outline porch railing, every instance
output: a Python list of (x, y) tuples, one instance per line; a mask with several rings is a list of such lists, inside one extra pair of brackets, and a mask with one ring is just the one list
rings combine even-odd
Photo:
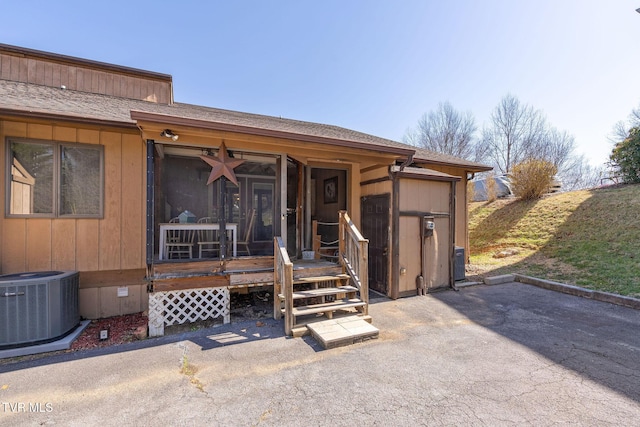
[(363, 314), (368, 314), (369, 295), (368, 286), (368, 240), (363, 237), (348, 215), (346, 211), (339, 211), (339, 261), (345, 272), (351, 277), (352, 281), (359, 290), (360, 299), (366, 303), (363, 309)]
[[(351, 220), (346, 211), (339, 211), (339, 234), (338, 259), (344, 273), (349, 275), (353, 284), (358, 290), (361, 300), (366, 303), (362, 308), (362, 314), (367, 315), (369, 301), (368, 278), (368, 240), (364, 238)], [(295, 319), (293, 315), (293, 264), (288, 255), (286, 247), (281, 237), (277, 236), (274, 240), (274, 319), (281, 319), (284, 312), (285, 332), (288, 336), (292, 334)], [(284, 311), (282, 306), (281, 294), (284, 298)]]
[[(321, 222), (313, 219), (312, 224), (312, 229), (313, 243), (312, 247), (315, 259), (327, 259), (336, 262), (338, 261), (338, 251), (339, 247), (338, 245), (339, 241), (336, 237), (336, 240), (328, 241), (323, 240), (323, 234), (319, 232), (319, 227), (323, 227), (323, 231), (329, 227), (337, 229), (339, 225), (339, 222)], [(327, 233), (324, 235), (335, 235), (333, 234)]]
[(291, 314), (293, 310), (293, 264), (288, 255), (286, 247), (281, 237), (274, 237), (274, 288), (273, 292), (274, 306), (274, 318), (279, 320), (282, 316), (281, 305), (279, 295), (284, 295), (285, 325), (285, 331), (287, 335), (291, 335), (293, 327), (294, 318)]

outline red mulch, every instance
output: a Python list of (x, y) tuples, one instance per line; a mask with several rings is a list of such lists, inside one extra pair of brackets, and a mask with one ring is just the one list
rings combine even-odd
[[(71, 344), (71, 351), (105, 347), (121, 344), (137, 340), (135, 333), (139, 328), (145, 330), (147, 325), (148, 320), (147, 316), (142, 313), (138, 313), (128, 315), (118, 316), (102, 319), (94, 320), (89, 324), (78, 338)], [(108, 339), (104, 340), (100, 340), (100, 331), (105, 329), (108, 330)]]

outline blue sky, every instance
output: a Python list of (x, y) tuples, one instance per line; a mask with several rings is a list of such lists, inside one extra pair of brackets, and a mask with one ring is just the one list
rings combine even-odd
[(9, 44), (159, 72), (173, 75), (176, 101), (336, 125), (399, 141), (424, 113), (435, 109), (439, 102), (448, 101), (458, 110), (472, 112), (480, 129), (502, 97), (508, 93), (544, 112), (551, 125), (575, 135), (578, 153), (584, 153), (594, 166), (606, 161), (612, 147), (607, 139), (614, 124), (640, 105), (640, 14), (636, 13), (640, 0), (463, 0), (379, 1), (375, 0), (265, 1), (59, 1), (3, 0), (0, 43)]

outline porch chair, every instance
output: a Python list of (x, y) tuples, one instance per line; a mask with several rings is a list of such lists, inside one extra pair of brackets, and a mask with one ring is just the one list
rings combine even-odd
[[(197, 243), (199, 247), (199, 258), (203, 258), (203, 253), (208, 253), (219, 254), (220, 250), (219, 234), (217, 230), (198, 230), (198, 241)], [(212, 217), (203, 217), (196, 222), (201, 223), (212, 223), (214, 222)]]
[[(251, 255), (249, 246), (251, 241), (251, 236), (255, 219), (256, 212), (255, 209), (251, 209), (247, 217), (247, 220), (244, 232), (243, 240), (239, 240), (237, 243), (237, 253), (244, 252), (248, 253), (246, 255)], [(241, 250), (241, 246), (245, 248)]]
[[(174, 257), (181, 258), (185, 255), (190, 259), (193, 258), (193, 249), (195, 234), (195, 230), (169, 230), (168, 235), (165, 242), (165, 246), (168, 260)], [(180, 218), (174, 217), (168, 222), (173, 223), (178, 223)]]

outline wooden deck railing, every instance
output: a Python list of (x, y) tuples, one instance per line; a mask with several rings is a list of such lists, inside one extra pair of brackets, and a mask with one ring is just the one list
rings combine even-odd
[(285, 314), (285, 334), (291, 335), (294, 320), (291, 314), (293, 310), (293, 264), (288, 255), (286, 247), (281, 237), (274, 237), (274, 288), (273, 292), (274, 306), (274, 318), (279, 320), (282, 316), (281, 307), (280, 294), (284, 294)]
[(345, 272), (351, 277), (352, 281), (359, 290), (360, 299), (366, 303), (363, 314), (368, 314), (369, 295), (368, 286), (368, 240), (363, 237), (351, 220), (346, 211), (339, 211), (339, 260)]

